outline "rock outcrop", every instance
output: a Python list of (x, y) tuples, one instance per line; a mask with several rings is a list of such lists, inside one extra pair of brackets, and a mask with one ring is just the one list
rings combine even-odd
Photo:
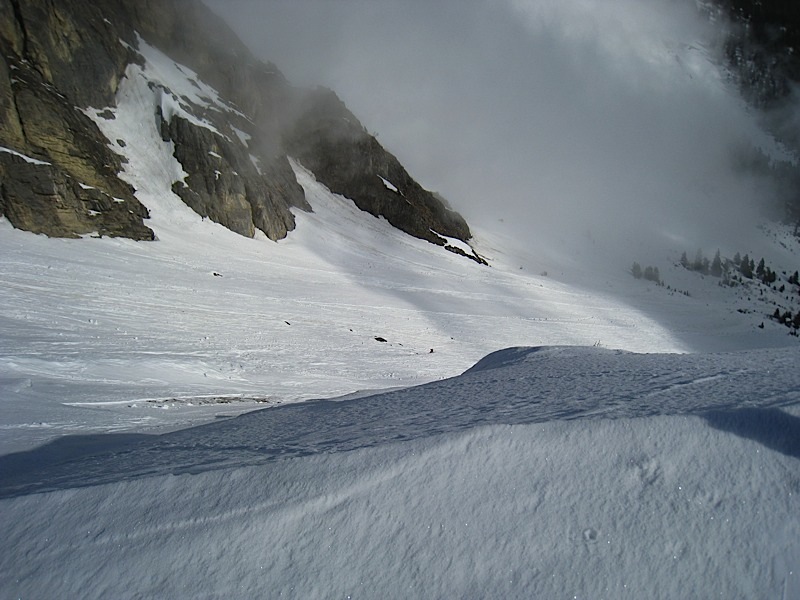
[(306, 95), (299, 115), (285, 133), (284, 142), (288, 152), (299, 159), (310, 171), (332, 191), (352, 199), (359, 208), (376, 216), (383, 216), (394, 226), (414, 236), (439, 245), (447, 244), (443, 236), (467, 240), (471, 235), (465, 221), (430, 192), (422, 188), (407, 172), (395, 157), (384, 149), (332, 91), (320, 88)]
[(16, 227), (52, 236), (71, 237), (91, 233), (127, 237), (139, 240), (153, 240), (153, 232), (143, 224), (149, 212), (136, 198), (132, 188), (118, 177), (122, 159), (108, 147), (108, 141), (93, 121), (76, 108), (93, 102), (104, 103), (112, 102), (117, 83), (133, 55), (122, 44), (103, 44), (104, 36), (92, 36), (83, 20), (74, 18), (69, 11), (69, 2), (24, 2), (1, 0), (0, 5), (0, 50), (4, 59), (0, 64), (0, 109), (4, 117), (0, 132), (0, 211)]
[[(744, 98), (761, 112), (762, 123), (796, 156), (800, 156), (800, 131), (797, 126), (796, 109), (798, 87), (800, 83), (800, 55), (797, 51), (800, 44), (800, 4), (790, 1), (734, 0), (713, 0), (704, 6), (715, 22), (725, 22), (724, 37), (724, 54), (731, 78), (738, 86)], [(796, 165), (767, 165), (767, 158), (762, 158), (763, 168), (768, 168), (778, 177), (785, 192), (783, 209), (785, 218), (800, 225), (800, 168)]]
[(261, 229), (270, 239), (279, 240), (295, 227), (292, 209), (310, 210), (286, 156), (296, 157), (332, 190), (353, 200), (361, 209), (383, 217), (406, 233), (445, 246), (447, 237), (468, 240), (471, 232), (462, 218), (412, 179), (398, 161), (371, 136), (332, 91), (294, 89), (273, 64), (257, 61), (229, 28), (198, 0), (102, 0), (90, 3), (79, 0), (0, 0), (0, 116), (0, 213), (16, 227), (53, 236), (73, 236), (92, 233), (148, 240), (155, 236), (147, 226), (148, 211), (135, 196), (135, 191), (119, 177), (124, 158), (111, 149), (122, 145), (106, 138), (88, 113), (114, 119), (117, 93), (130, 65), (147, 65), (140, 44), (148, 44), (195, 72), (199, 81), (215, 88), (227, 110), (199, 106), (169, 89), (167, 84), (151, 84), (154, 98), (167, 97), (184, 111), (166, 115), (155, 99), (152, 114), (165, 143), (170, 143), (186, 176), (172, 184), (172, 191), (197, 213), (248, 237)]
[(166, 133), (164, 141), (173, 141), (175, 156), (188, 174), (184, 181), (173, 183), (173, 191), (196, 212), (215, 221), (242, 235), (253, 237), (256, 227), (272, 239), (280, 239), (294, 227), (294, 219), (289, 209), (293, 207), (311, 210), (285, 156), (277, 156), (267, 159), (250, 155), (243, 145), (225, 139), (205, 128), (195, 126), (183, 118), (174, 115), (169, 122), (162, 121), (162, 130)]
[(136, 199), (113, 197), (103, 190), (80, 183), (66, 171), (52, 164), (33, 162), (28, 158), (4, 152), (0, 157), (0, 206), (4, 214), (15, 227), (51, 236), (64, 237), (76, 237), (80, 234), (91, 234), (127, 237), (139, 240), (153, 240), (153, 232), (141, 223), (147, 215), (146, 209)]

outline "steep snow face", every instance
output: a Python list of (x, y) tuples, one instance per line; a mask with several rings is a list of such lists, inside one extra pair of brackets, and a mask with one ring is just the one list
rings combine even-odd
[(461, 377), (369, 398), (278, 407), (199, 428), (139, 439), (93, 436), (79, 449), (63, 443), (2, 459), (0, 534), (13, 551), (0, 554), (0, 583), (12, 596), (155, 597), (424, 597), (584, 598), (795, 597), (800, 593), (800, 485), (798, 479), (800, 404), (797, 348), (712, 355), (636, 355), (607, 349), (564, 348), (510, 349), (488, 357)]
[[(157, 107), (167, 122), (176, 114), (197, 126), (207, 128), (219, 134), (212, 123), (195, 115), (196, 109), (237, 112), (223, 102), (216, 91), (198, 79), (196, 74), (186, 67), (176, 63), (140, 38), (137, 50), (145, 60), (143, 67), (134, 63), (129, 65), (117, 91), (117, 107), (92, 109), (85, 111), (110, 141), (111, 148), (126, 159), (121, 177), (135, 188), (137, 198), (149, 209), (151, 217), (147, 224), (162, 238), (165, 228), (177, 233), (188, 230), (201, 218), (171, 191), (173, 183), (184, 180), (187, 175), (175, 157), (173, 143), (161, 140), (160, 118), (156, 113)], [(106, 118), (108, 112), (113, 113), (114, 118)]]

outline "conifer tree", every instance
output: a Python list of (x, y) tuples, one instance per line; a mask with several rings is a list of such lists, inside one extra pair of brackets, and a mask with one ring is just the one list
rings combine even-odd
[(740, 266), (740, 271), (743, 276), (749, 279), (753, 278), (753, 272), (750, 260), (746, 253), (741, 259)]
[(698, 248), (695, 259), (692, 266), (694, 270), (699, 271), (703, 271), (703, 257), (702, 250)]
[(714, 258), (711, 264), (710, 271), (711, 275), (715, 277), (721, 277), (723, 269), (719, 250), (717, 250), (715, 254)]

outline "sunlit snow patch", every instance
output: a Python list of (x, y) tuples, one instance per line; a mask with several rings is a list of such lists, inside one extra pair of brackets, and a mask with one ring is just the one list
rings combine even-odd
[(213, 110), (230, 112), (249, 120), (247, 116), (223, 100), (215, 89), (202, 81), (197, 73), (184, 65), (178, 64), (156, 48), (150, 45), (137, 34), (138, 46), (137, 50), (146, 60), (145, 70), (149, 79), (167, 86), (178, 97), (195, 105)]
[(382, 175), (378, 175), (378, 176), (381, 180), (386, 188), (395, 193), (400, 193), (397, 187), (389, 181), (381, 176)]
[(9, 148), (0, 146), (0, 152), (10, 154), (22, 159), (30, 164), (39, 165), (50, 165), (51, 163), (43, 161), (33, 158)]

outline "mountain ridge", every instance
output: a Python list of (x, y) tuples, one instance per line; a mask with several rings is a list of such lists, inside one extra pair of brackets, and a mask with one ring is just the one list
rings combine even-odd
[(15, 227), (58, 237), (73, 237), (91, 233), (151, 241), (155, 236), (146, 223), (149, 214), (131, 186), (120, 179), (126, 141), (107, 139), (91, 118), (112, 119), (121, 83), (131, 75), (131, 66), (147, 71), (150, 45), (169, 57), (197, 90), (174, 92), (167, 82), (147, 81), (154, 95), (153, 118), (164, 143), (173, 144), (173, 154), (186, 174), (171, 190), (197, 213), (250, 238), (259, 230), (272, 240), (282, 239), (296, 224), (291, 209), (310, 210), (287, 159), (289, 151), (318, 171), (320, 181), (350, 199), (363, 210), (385, 218), (406, 233), (460, 253), (446, 239), (468, 240), (472, 235), (466, 221), (430, 192), (423, 189), (330, 90), (293, 88), (274, 65), (257, 60), (219, 18), (198, 0), (171, 0), (167, 2), (108, 0), (98, 3), (4, 0), (0, 5), (0, 49), (5, 57), (0, 72), (0, 110), (5, 116), (0, 135), (0, 211)]

